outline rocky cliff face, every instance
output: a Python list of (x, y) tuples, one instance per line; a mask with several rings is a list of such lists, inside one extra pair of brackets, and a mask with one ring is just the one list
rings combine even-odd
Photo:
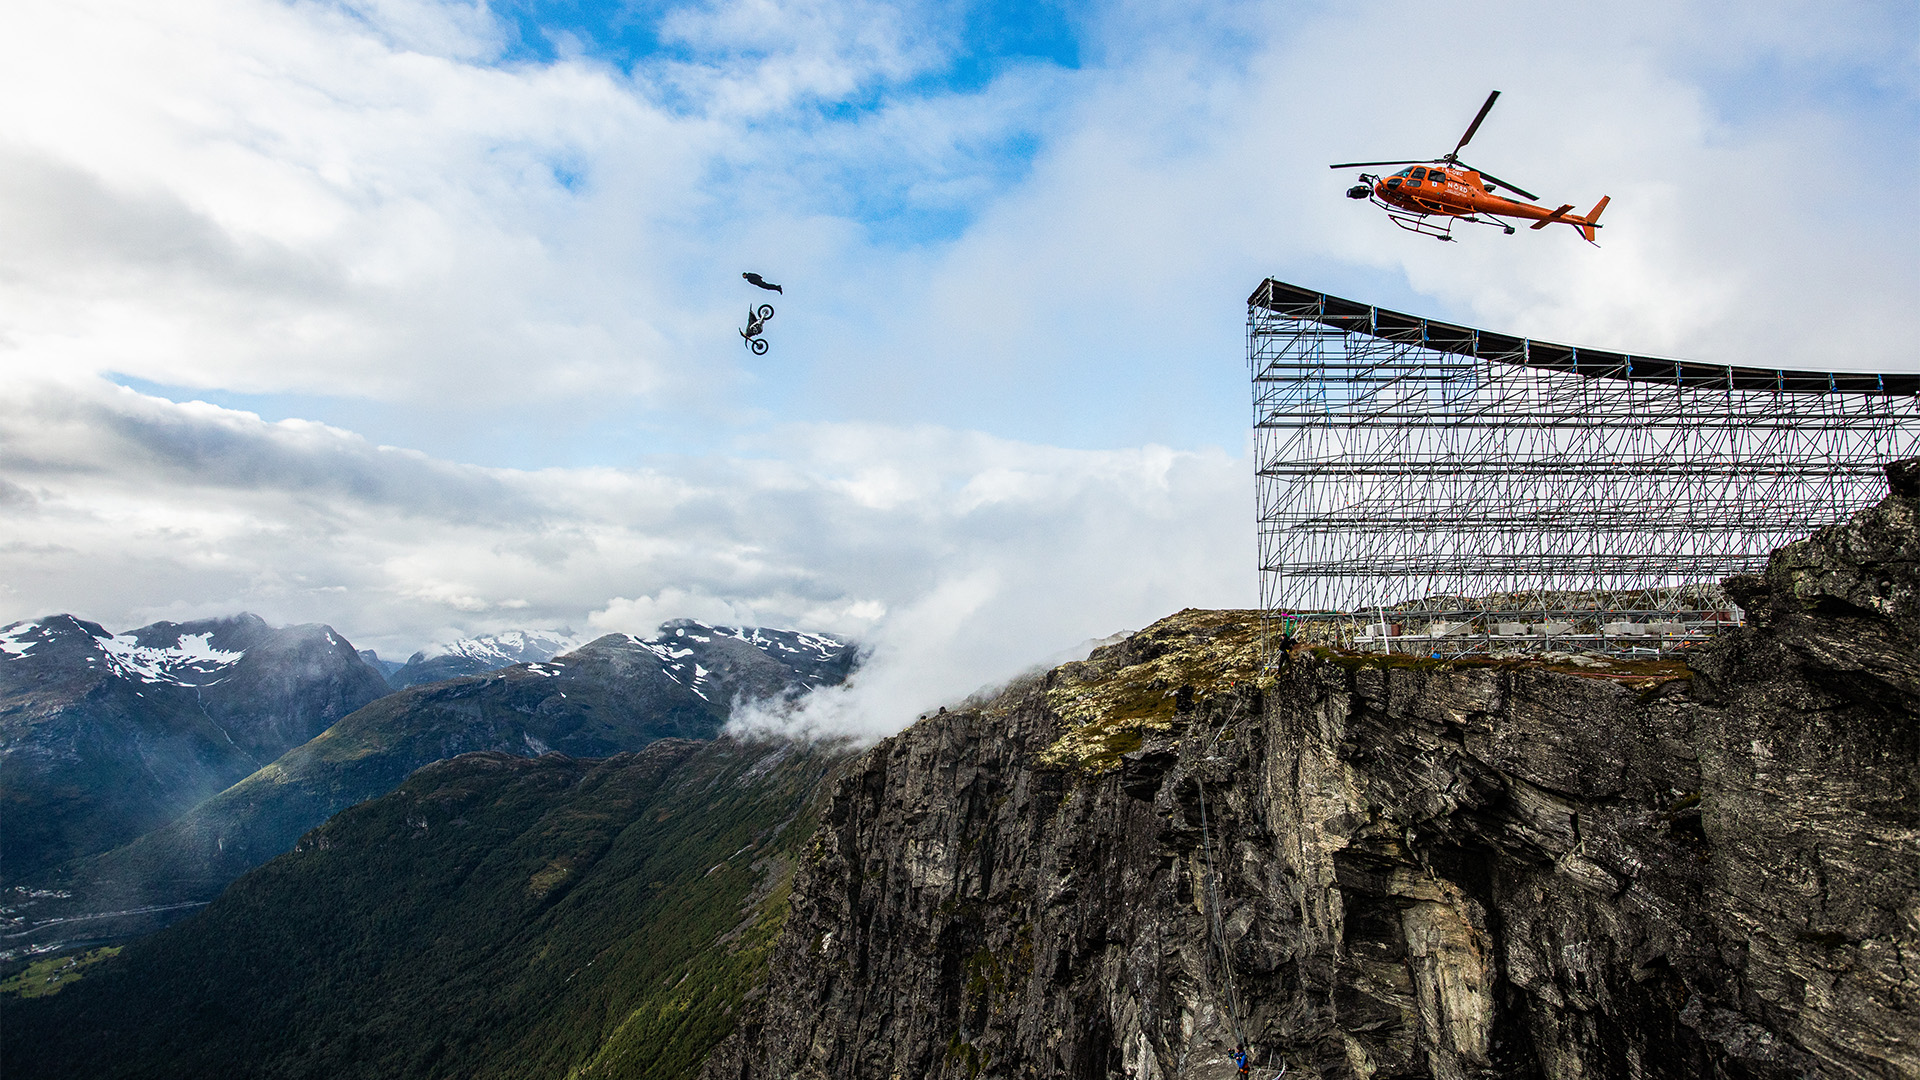
[(707, 1061), (707, 1080), (806, 1077), (1229, 1077), (1228, 1050), (1244, 1036), (1264, 1076), (1371, 1077), (1888, 1077), (1920, 1075), (1920, 498), (1901, 471), (1884, 503), (1776, 554), (1765, 576), (1731, 582), (1754, 620), (1689, 663), (1437, 662), (1321, 653), (1260, 674), (1253, 614), (1188, 611), (973, 708), (933, 716), (871, 751), (840, 780), (798, 881), (759, 1012)]

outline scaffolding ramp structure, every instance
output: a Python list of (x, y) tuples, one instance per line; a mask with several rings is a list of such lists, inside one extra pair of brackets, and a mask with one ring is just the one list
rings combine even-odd
[(1253, 389), (1262, 609), (1297, 622), (1308, 639), (1427, 656), (1555, 650), (1649, 656), (1689, 646), (1744, 618), (1717, 584), (1726, 575), (1760, 571), (1771, 550), (1873, 503), (1886, 494), (1885, 463), (1920, 454), (1920, 374), (1824, 372), (1699, 363), (1554, 344), (1423, 319), (1267, 279), (1248, 300), (1247, 350)]

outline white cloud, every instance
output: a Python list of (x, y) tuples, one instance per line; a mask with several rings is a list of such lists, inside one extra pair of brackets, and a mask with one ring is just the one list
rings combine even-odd
[[(1913, 370), (1920, 311), (1900, 298), (1920, 289), (1920, 240), (1911, 221), (1889, 219), (1875, 198), (1848, 196), (1920, 153), (1912, 59), (1904, 60), (1906, 126), (1861, 127), (1843, 99), (1810, 101), (1785, 114), (1734, 119), (1692, 75), (1702, 53), (1719, 56), (1724, 38), (1690, 11), (1681, 19), (1627, 6), (1583, 19), (1579, 35), (1516, 43), (1483, 27), (1532, 17), (1525, 5), (1476, 5), (1476, 17), (1452, 25), (1411, 3), (1291, 18), (1269, 9), (1245, 63), (1223, 65), (1181, 47), (1153, 50), (1076, 88), (1074, 114), (1024, 183), (1007, 191), (937, 263), (922, 303), (896, 313), (875, 338), (932, 341), (950, 370), (986, 368), (983, 397), (1042, 355), (1052, 378), (1117, 411), (1132, 397), (1178, 401), (1183, 391), (1171, 377), (1138, 395), (1146, 364), (1174, 367), (1199, 344), (1211, 365), (1236, 345), (1238, 304), (1264, 272), (1365, 298), (1551, 339), (1732, 361)], [(1611, 193), (1600, 250), (1563, 228), (1505, 237), (1467, 225), (1462, 243), (1442, 245), (1395, 230), (1378, 211), (1339, 196), (1354, 174), (1329, 171), (1330, 161), (1444, 153), (1492, 87), (1505, 92), (1466, 157), (1551, 199), (1587, 206)], [(1757, 64), (1788, 37), (1846, 33), (1811, 15), (1809, 28), (1786, 22), (1754, 49)], [(1842, 327), (1820, 312), (1856, 312)], [(1402, 296), (1401, 278), (1430, 299)]]
[[(465, 62), (478, 45), (442, 42), (443, 56), (408, 48), (450, 9), (389, 0), (369, 25), (325, 5), (254, 2), (127, 5), (82, 2), (16, 8), (9, 21), (0, 92), (35, 107), (9, 110), (0, 127), (8, 187), (0, 201), (10, 237), (0, 275), (10, 365), (118, 371), (178, 385), (493, 402), (502, 394), (659, 393), (679, 379), (665, 352), (672, 321), (647, 273), (628, 265), (612, 275), (625, 290), (592, 287), (606, 260), (657, 247), (649, 222), (602, 212), (591, 236), (568, 235), (583, 206), (601, 200), (643, 205), (654, 220), (695, 203), (705, 124), (651, 107), (614, 73), (578, 62), (506, 71)], [(569, 190), (565, 176), (590, 172), (588, 192)], [(390, 34), (412, 12), (420, 26)], [(536, 356), (541, 378), (523, 378)]]
[[(508, 470), (463, 466), (370, 444), (352, 433), (304, 422), (272, 422), (206, 405), (177, 405), (116, 387), (59, 384), (0, 401), (0, 472), (12, 479), (0, 525), (0, 555), (8, 566), (0, 622), (70, 610), (122, 630), (153, 619), (253, 610), (275, 622), (328, 621), (359, 645), (400, 657), (431, 641), (522, 626), (584, 624), (599, 632), (648, 632), (668, 617), (819, 629), (850, 635), (875, 648), (855, 709), (866, 730), (904, 720), (1083, 639), (1135, 627), (1182, 606), (1248, 604), (1252, 591), (1247, 462), (1216, 452), (1057, 450), (942, 429), (840, 425), (792, 427), (781, 432), (784, 458), (722, 457), (704, 461), (697, 479), (652, 469)], [(892, 477), (877, 500), (870, 474)]]
[(755, 605), (714, 596), (702, 590), (690, 590), (667, 585), (652, 595), (634, 598), (614, 597), (601, 609), (588, 614), (586, 623), (597, 631), (605, 633), (627, 633), (639, 636), (651, 636), (663, 622), (676, 618), (688, 618), (715, 625), (750, 626), (763, 624)]
[[(0, 92), (21, 105), (0, 116), (0, 369), (118, 371), (169, 385), (381, 398), (421, 412), (541, 424), (613, 402), (732, 423), (756, 406), (796, 404), (816, 416), (983, 426), (1084, 445), (1221, 439), (1217, 417), (1232, 374), (1180, 378), (1181, 361), (1234, 352), (1237, 302), (1264, 273), (1425, 293), (1427, 305), (1515, 330), (1645, 350), (1799, 363), (1912, 364), (1915, 226), (1852, 194), (1912, 163), (1915, 61), (1887, 43), (1913, 28), (1910, 7), (1865, 5), (1843, 13), (1786, 5), (1622, 5), (1570, 18), (1581, 32), (1518, 43), (1481, 31), (1488, 19), (1523, 21), (1525, 5), (1477, 5), (1475, 19), (1434, 21), (1430, 3), (1307, 11), (1286, 4), (1242, 5), (1209, 16), (1127, 7), (1088, 13), (1084, 71), (1017, 65), (977, 93), (905, 88), (948, 63), (956, 34), (941, 9), (858, 0), (735, 0), (677, 8), (658, 27), (684, 58), (643, 62), (632, 77), (589, 59), (493, 67), (503, 36), (484, 6), (408, 0), (340, 4), (71, 2), (10, 8), (0, 54)], [(1440, 246), (1395, 231), (1373, 210), (1344, 201), (1327, 159), (1444, 150), (1491, 83), (1506, 90), (1470, 158), (1581, 207), (1612, 193), (1605, 249), (1594, 252), (1564, 230)], [(734, 335), (741, 261), (798, 273), (802, 291), (776, 324), (781, 355), (746, 369)], [(887, 221), (950, 215), (953, 234), (890, 236)], [(1783, 326), (1755, 315), (1783, 309), (1849, 311), (1847, 320)], [(1807, 68), (1799, 83), (1838, 90), (1787, 94), (1767, 65)], [(1087, 414), (1054, 418), (1040, 403), (1075, 392)], [(1729, 100), (1778, 100), (1771, 113), (1730, 115)], [(877, 102), (830, 119), (820, 107), (850, 98)]]
[[(1516, 39), (1484, 28), (1537, 22), (1534, 8), (1500, 0), (1451, 19), (1444, 4), (1111, 6), (1084, 13), (1081, 70), (1015, 62), (978, 90), (941, 88), (960, 35), (944, 7), (855, 0), (719, 0), (680, 8), (654, 28), (673, 51), (625, 71), (576, 53), (551, 64), (497, 62), (508, 36), (487, 5), (413, 0), (64, 1), (11, 5), (0, 19), (0, 454), (0, 612), (11, 618), (71, 609), (114, 625), (251, 608), (277, 620), (321, 620), (397, 656), (447, 636), (559, 623), (638, 631), (678, 614), (839, 629), (876, 642), (874, 667), (836, 705), (881, 726), (1061, 647), (1191, 605), (1246, 603), (1253, 589), (1251, 511), (1243, 460), (1242, 299), (1263, 275), (1551, 339), (1777, 365), (1913, 368), (1920, 275), (1913, 222), (1887, 213), (1877, 185), (1911, 167), (1920, 130), (1912, 5), (1625, 4), (1556, 13), (1565, 31)], [(1613, 198), (1599, 251), (1562, 229), (1438, 245), (1393, 230), (1326, 161), (1443, 152), (1492, 86), (1506, 92), (1466, 156), (1553, 199)], [(102, 371), (220, 393), (293, 394), (280, 422), (103, 387)], [(770, 355), (753, 359), (734, 335), (748, 267), (786, 281)], [(367, 400), (382, 403), (377, 426), (342, 419)]]
[(679, 91), (691, 95), (717, 114), (759, 117), (806, 100), (840, 100), (874, 84), (906, 79), (937, 65), (944, 57), (926, 23), (933, 12), (869, 0), (722, 0), (670, 10), (659, 23), (662, 39), (693, 49), (705, 59), (668, 65), (664, 78)]

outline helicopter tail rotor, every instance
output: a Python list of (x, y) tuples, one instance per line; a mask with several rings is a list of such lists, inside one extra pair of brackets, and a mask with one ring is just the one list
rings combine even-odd
[(1595, 230), (1599, 227), (1598, 218), (1610, 201), (1610, 196), (1603, 196), (1588, 213), (1580, 226), (1583, 237), (1590, 243), (1596, 243)]

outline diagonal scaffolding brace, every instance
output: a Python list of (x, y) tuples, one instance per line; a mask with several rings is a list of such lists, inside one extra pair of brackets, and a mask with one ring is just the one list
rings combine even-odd
[(1573, 649), (1650, 654), (1690, 644), (1742, 618), (1715, 583), (1726, 575), (1762, 569), (1771, 550), (1873, 502), (1885, 493), (1884, 463), (1920, 453), (1920, 374), (1823, 372), (1707, 364), (1560, 345), (1440, 323), (1268, 280), (1249, 299), (1247, 350), (1254, 401), (1262, 605), (1270, 613), (1291, 613), (1341, 642), (1445, 656), (1510, 649)]

